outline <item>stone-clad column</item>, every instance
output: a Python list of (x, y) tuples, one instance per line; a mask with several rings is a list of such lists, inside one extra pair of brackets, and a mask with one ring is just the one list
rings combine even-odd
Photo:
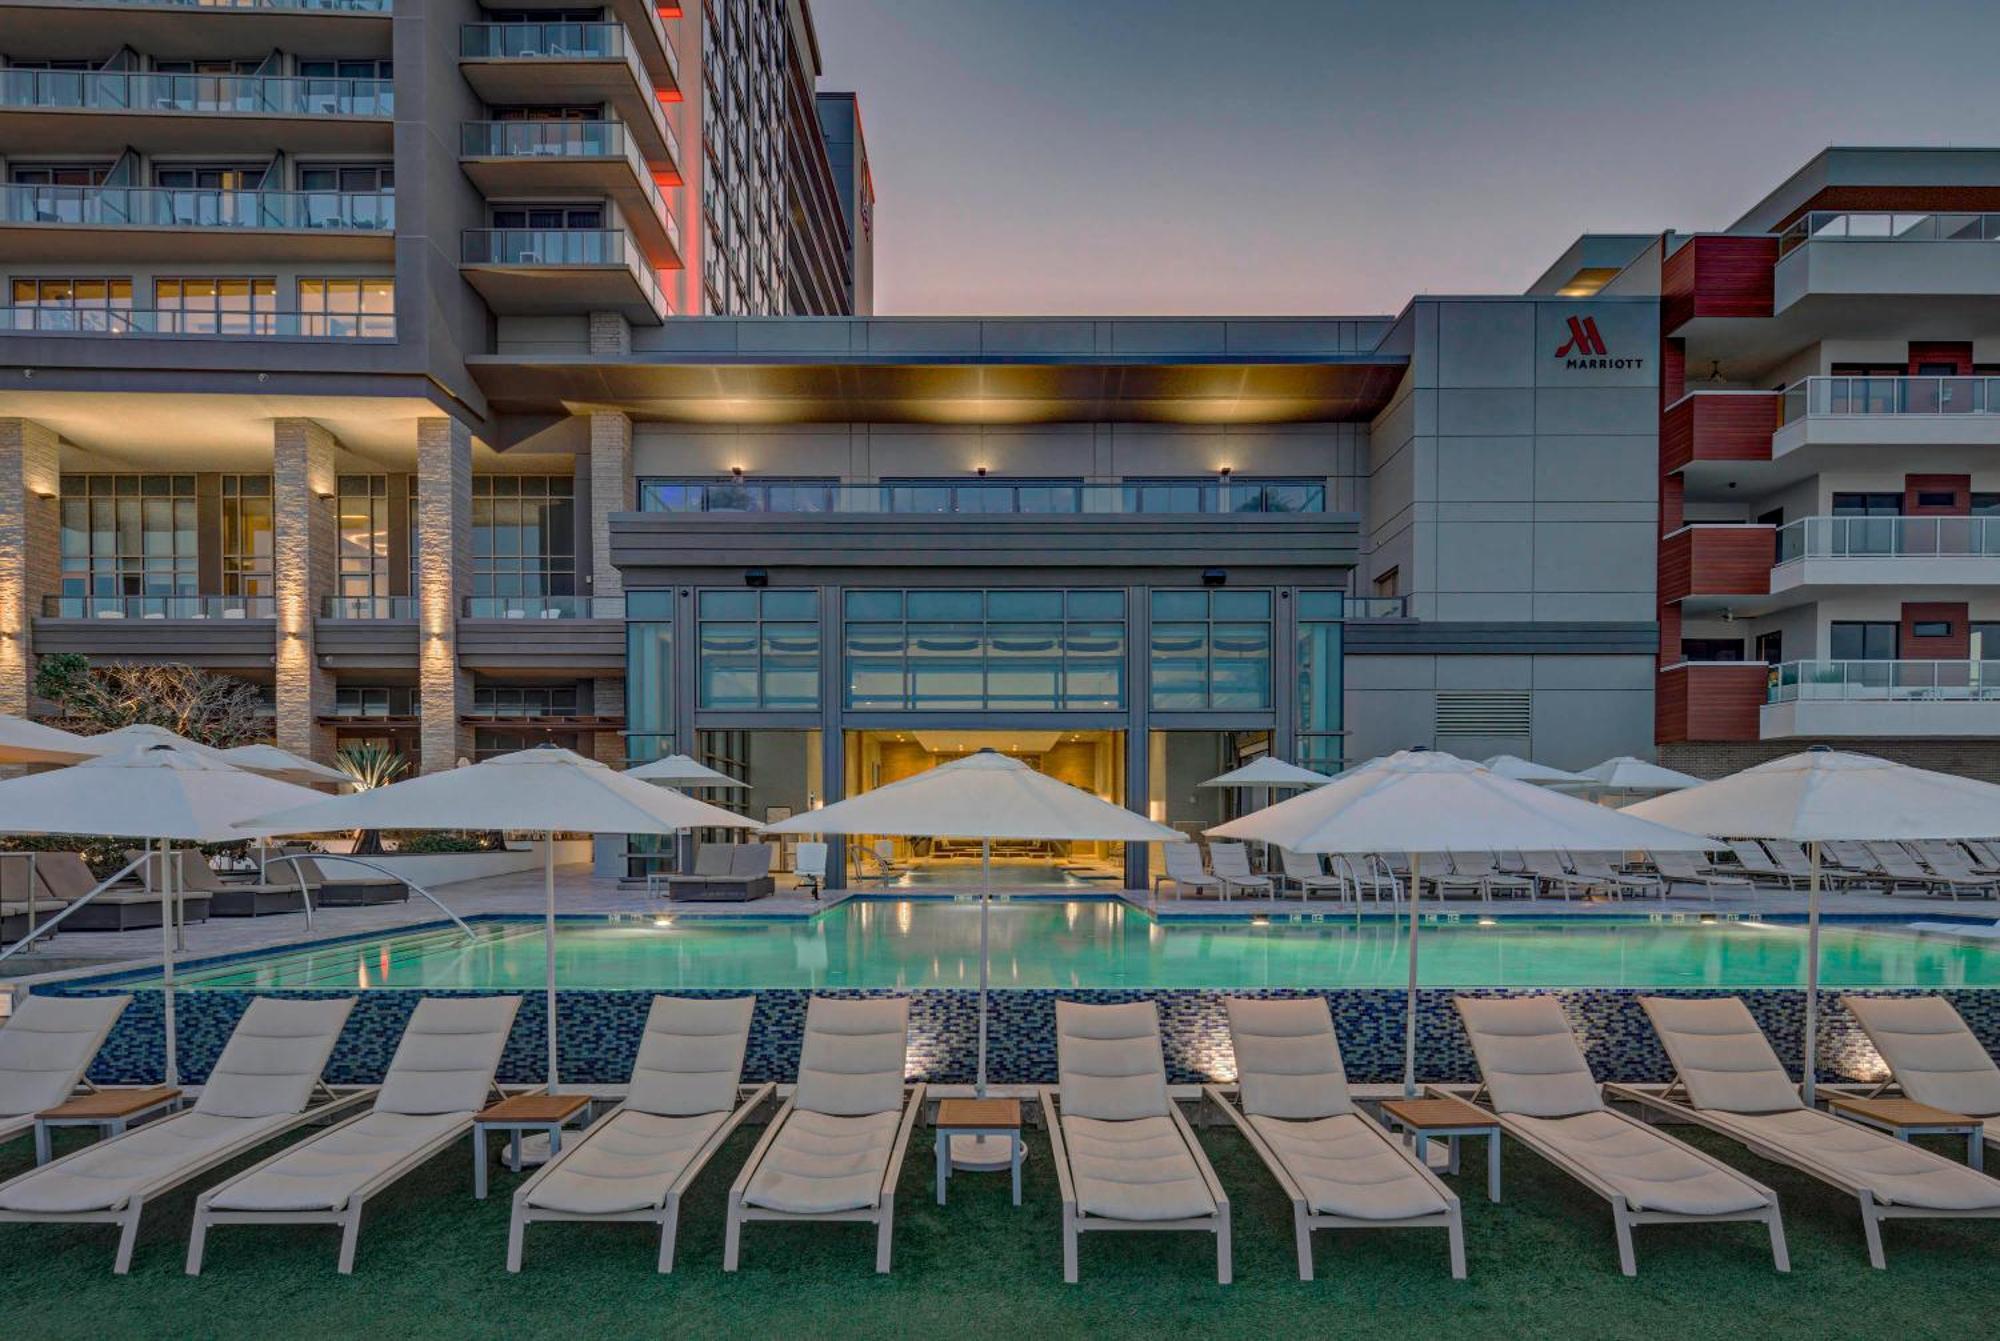
[(590, 414), (590, 534), (592, 567), (590, 593), (597, 597), (615, 597), (623, 595), (622, 575), (611, 561), (610, 515), (617, 513), (636, 509), (635, 486), (632, 458), (632, 423), (625, 413), (613, 411)]
[(336, 566), (336, 439), (328, 430), (308, 419), (288, 418), (275, 421), (273, 458), (274, 548), (277, 638), (275, 682), (276, 732), (280, 747), (329, 764), (334, 755), (332, 734), (318, 720), (333, 711), (333, 676), (319, 664), (314, 628), (325, 597), (333, 592)]
[(0, 418), (0, 712), (25, 716), (29, 706), (33, 673), (32, 623), (43, 597), (57, 591), (59, 576), (59, 439), (55, 433), (37, 422), (17, 418)]
[(459, 723), (472, 699), (470, 676), (459, 667), (456, 636), (458, 609), (470, 586), (471, 491), (471, 445), (468, 427), (453, 418), (437, 417), (418, 421), (417, 554), (421, 739), (421, 771), (427, 773), (454, 767), (460, 758), (472, 756), (471, 732)]

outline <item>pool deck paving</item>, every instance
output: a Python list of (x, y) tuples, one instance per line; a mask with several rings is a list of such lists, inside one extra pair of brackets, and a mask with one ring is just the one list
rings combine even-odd
[[(557, 871), (557, 911), (564, 917), (805, 919), (853, 897), (976, 898), (978, 887), (911, 890), (873, 887), (828, 892), (820, 900), (783, 888), (773, 897), (745, 903), (675, 903), (576, 865)], [(1802, 917), (1806, 911), (1805, 892), (1767, 889), (1710, 896), (1691, 892), (1661, 898), (1567, 899), (1559, 898), (1427, 901), (1420, 911), (1450, 919), (1535, 916), (1696, 919), (1719, 916)], [(310, 941), (434, 924), (444, 919), (431, 903), (415, 896), (403, 903), (319, 909), (309, 930), (303, 913), (211, 920), (186, 927), (185, 959), (237, 954)], [(1064, 899), (1117, 897), (1166, 923), (1188, 920), (1290, 921), (1353, 918), (1355, 905), (1321, 898), (1239, 896), (1230, 900), (1157, 898), (1142, 890), (1008, 890), (996, 899)], [(162, 933), (155, 930), (68, 933), (0, 964), (0, 982), (16, 982), (49, 973), (97, 972), (159, 963)], [(1821, 909), (1829, 917), (2000, 922), (2000, 904), (1984, 900), (1845, 890), (1826, 894)], [(545, 907), (541, 872), (523, 872), (449, 885), (434, 892), (459, 916), (541, 916)], [(1407, 912), (1399, 905), (1367, 902), (1360, 915), (1374, 919)]]

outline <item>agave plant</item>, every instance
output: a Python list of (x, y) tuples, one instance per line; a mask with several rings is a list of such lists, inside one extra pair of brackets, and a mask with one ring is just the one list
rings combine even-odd
[[(381, 744), (370, 743), (346, 747), (336, 755), (336, 767), (347, 776), (355, 791), (365, 791), (388, 785), (408, 771), (408, 758)], [(358, 855), (378, 855), (384, 852), (379, 830), (368, 829), (357, 832), (354, 853)]]

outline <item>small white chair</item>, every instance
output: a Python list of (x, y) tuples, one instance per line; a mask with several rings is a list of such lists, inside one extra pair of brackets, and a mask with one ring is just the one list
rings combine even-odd
[(1255, 874), (1250, 867), (1247, 848), (1240, 842), (1211, 842), (1210, 847), (1211, 868), (1227, 889), (1244, 890), (1263, 893), (1270, 897), (1275, 897), (1275, 883), (1270, 877)]
[(795, 847), (794, 872), (796, 880), (794, 888), (810, 888), (814, 899), (818, 899), (826, 878), (829, 847), (827, 843), (821, 842), (801, 842)]
[(1209, 890), (1217, 891), (1227, 901), (1228, 887), (1224, 882), (1204, 869), (1198, 846), (1191, 842), (1170, 842), (1162, 845), (1162, 854), (1165, 870), (1153, 880), (1153, 891), (1156, 899), (1162, 884), (1172, 883), (1183, 898), (1188, 892), (1199, 893)]

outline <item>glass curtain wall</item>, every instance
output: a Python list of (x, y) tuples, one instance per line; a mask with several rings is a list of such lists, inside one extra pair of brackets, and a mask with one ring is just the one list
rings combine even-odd
[(273, 500), (269, 475), (224, 475), (220, 480), (222, 535), (222, 595), (268, 597), (275, 595)]
[(1339, 592), (1303, 590), (1297, 593), (1294, 672), (1296, 684), (1296, 746), (1292, 762), (1331, 776), (1344, 766), (1343, 701), (1343, 634), (1344, 596)]
[(1271, 668), (1273, 641), (1271, 591), (1263, 589), (1157, 590), (1151, 593), (1151, 707), (1156, 711), (1265, 710), (1272, 706)]
[(476, 614), (481, 601), (497, 607), (507, 598), (573, 596), (576, 589), (576, 559), (574, 482), (571, 476), (487, 476), (472, 479), (472, 591)]
[[(119, 475), (67, 475), (61, 479), (60, 590), (64, 598), (98, 598), (121, 610), (124, 599), (185, 597), (199, 594), (198, 532), (196, 482), (194, 475)], [(89, 601), (77, 600), (75, 614), (87, 614)]]
[(702, 590), (698, 597), (698, 707), (713, 710), (813, 710), (819, 706), (820, 639), (818, 591), (811, 589), (740, 589)]
[(1123, 592), (1115, 590), (853, 590), (845, 593), (845, 705), (856, 710), (1114, 710), (1124, 708), (1126, 635)]

